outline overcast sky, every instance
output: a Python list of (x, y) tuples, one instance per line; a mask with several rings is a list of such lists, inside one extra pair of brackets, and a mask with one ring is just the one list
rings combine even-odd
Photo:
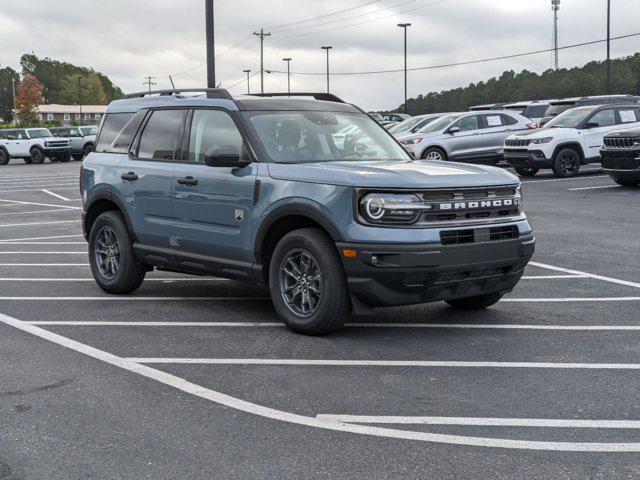
[[(274, 34), (265, 40), (265, 69), (286, 70), (282, 57), (292, 57), (292, 91), (322, 91), (326, 88), (325, 77), (295, 74), (299, 72), (321, 73), (325, 71), (325, 54), (320, 45), (332, 45), (330, 64), (334, 72), (352, 72), (403, 68), (403, 38), (398, 22), (412, 22), (408, 32), (409, 67), (432, 66), (550, 48), (552, 36), (551, 0), (281, 0), (215, 0), (218, 82), (227, 87), (238, 93), (246, 90), (242, 69), (259, 70), (259, 39), (250, 34), (262, 26)], [(204, 0), (0, 0), (0, 63), (18, 68), (20, 55), (26, 52), (93, 68), (106, 74), (126, 92), (142, 90), (145, 75), (155, 76), (158, 88), (170, 87), (168, 75), (173, 75), (177, 86), (204, 86), (206, 81), (204, 33)], [(409, 72), (409, 96), (462, 86), (498, 75), (505, 69), (543, 71), (551, 66), (551, 53), (543, 53), (521, 58), (437, 69)], [(331, 91), (367, 109), (388, 109), (403, 103), (403, 73), (388, 73), (379, 75), (331, 76)], [(559, 44), (566, 45), (606, 38), (606, 0), (562, 0), (559, 15)], [(612, 0), (612, 36), (640, 32), (640, 0)], [(605, 57), (605, 44), (560, 51), (560, 64), (565, 68)], [(640, 37), (612, 41), (612, 56), (617, 57), (640, 51)], [(286, 73), (265, 74), (265, 91), (286, 91)], [(259, 74), (251, 78), (251, 90), (259, 90)]]

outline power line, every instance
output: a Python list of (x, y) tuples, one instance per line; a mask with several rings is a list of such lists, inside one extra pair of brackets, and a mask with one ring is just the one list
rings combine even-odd
[(409, 9), (397, 11), (392, 14), (364, 21), (332, 28), (309, 32), (287, 35), (278, 35), (273, 38), (280, 39), (293, 38), (303, 36), (309, 36), (333, 31), (353, 27), (378, 21), (393, 17), (402, 14), (414, 11), (446, 2), (447, 0), (438, 0), (430, 3)]
[(275, 29), (309, 22), (325, 18), (361, 8), (375, 3), (378, 3), (383, 0), (374, 0), (361, 4), (345, 9), (307, 19), (289, 23), (269, 26), (264, 28), (271, 29)]
[[(247, 77), (243, 77), (242, 79), (225, 88), (228, 90), (229, 90), (241, 84), (242, 83), (247, 81)], [(256, 71), (248, 77), (250, 79), (259, 74), (261, 72), (257, 71)]]
[[(407, 71), (415, 71), (436, 69), (482, 63), (499, 60), (509, 59), (543, 53), (547, 53), (555, 50), (551, 48), (495, 57), (473, 60), (438, 65), (408, 68)], [(344, 76), (355, 75), (361, 75), (380, 74), (404, 72), (403, 68), (398, 69), (393, 69), (372, 71), (350, 72), (332, 72), (332, 75), (340, 75)], [(607, 42), (607, 38), (558, 47), (558, 50), (562, 50), (584, 46)], [(294, 75), (326, 76), (326, 72), (290, 72)], [(611, 40), (616, 40), (640, 36), (640, 32), (629, 34), (615, 37), (611, 37)], [(274, 73), (286, 73), (285, 71), (275, 70), (269, 70)]]

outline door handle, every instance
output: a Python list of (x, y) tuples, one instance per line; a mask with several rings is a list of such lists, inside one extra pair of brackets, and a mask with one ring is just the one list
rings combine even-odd
[(177, 183), (183, 185), (187, 185), (194, 186), (198, 184), (198, 180), (190, 176), (185, 177), (177, 179)]
[(139, 177), (133, 172), (127, 172), (129, 173), (124, 173), (121, 175), (121, 179), (128, 181), (134, 181), (138, 180)]

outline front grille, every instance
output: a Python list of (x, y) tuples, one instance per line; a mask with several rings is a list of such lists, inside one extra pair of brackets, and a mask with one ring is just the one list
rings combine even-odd
[(442, 284), (465, 281), (466, 280), (472, 280), (491, 277), (501, 276), (517, 270), (513, 266), (505, 266), (507, 267), (487, 268), (442, 273), (434, 283), (437, 284)]
[(440, 231), (440, 237), (442, 245), (456, 245), (513, 239), (519, 238), (519, 230), (515, 224), (506, 226), (460, 230)]
[(611, 149), (630, 149), (634, 148), (635, 144), (640, 143), (640, 137), (604, 137), (604, 147)]
[(524, 147), (528, 146), (531, 142), (531, 140), (527, 139), (507, 139), (505, 142), (505, 146), (510, 147)]
[(69, 145), (69, 141), (65, 140), (52, 140), (54, 141), (50, 141), (46, 142), (46, 146), (51, 147), (65, 147)]

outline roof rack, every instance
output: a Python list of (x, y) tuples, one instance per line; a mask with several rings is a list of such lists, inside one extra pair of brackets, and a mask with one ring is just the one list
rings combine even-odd
[(169, 96), (175, 95), (180, 97), (182, 93), (206, 93), (207, 98), (215, 98), (233, 100), (233, 98), (229, 92), (225, 89), (219, 88), (186, 88), (184, 89), (171, 89), (147, 91), (133, 93), (125, 95), (125, 99), (136, 98), (141, 98), (152, 95)]
[(293, 93), (281, 92), (276, 93), (253, 93), (249, 94), (250, 96), (267, 97), (311, 97), (317, 100), (334, 102), (341, 103), (346, 103), (345, 101), (333, 94), (329, 93), (325, 93), (297, 92)]

